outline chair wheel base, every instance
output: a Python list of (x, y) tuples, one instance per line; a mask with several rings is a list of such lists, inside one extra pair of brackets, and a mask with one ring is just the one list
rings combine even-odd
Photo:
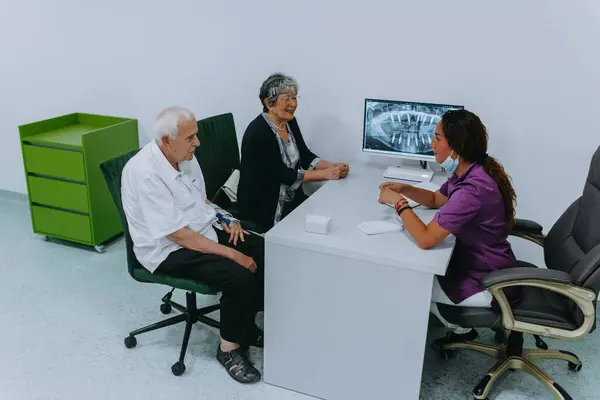
[(439, 355), (443, 360), (447, 361), (451, 359), (456, 355), (456, 351), (454, 350), (449, 350), (443, 349), (439, 351)]
[(126, 347), (127, 348), (134, 348), (137, 344), (137, 339), (133, 336), (129, 336), (125, 338), (124, 343)]
[(582, 362), (577, 363), (577, 364), (569, 362), (568, 365), (569, 370), (574, 371), (572, 372), (577, 372), (581, 371), (583, 365)]
[(473, 391), (473, 395), (475, 399), (479, 400), (483, 399), (480, 397), (483, 396), (486, 391), (486, 390), (492, 379), (492, 376), (488, 375), (486, 375), (478, 384), (474, 389)]
[(503, 331), (501, 330), (495, 330), (495, 332), (494, 341), (498, 344), (502, 344), (506, 343), (505, 335)]
[(539, 336), (535, 335), (535, 343), (537, 348), (543, 350), (548, 350), (549, 347), (548, 346), (546, 342), (542, 339)]
[(178, 361), (171, 367), (172, 373), (176, 376), (180, 376), (185, 372), (186, 368), (185, 364), (183, 362), (179, 361)]

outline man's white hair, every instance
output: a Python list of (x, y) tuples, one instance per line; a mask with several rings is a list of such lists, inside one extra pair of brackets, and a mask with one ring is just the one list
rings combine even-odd
[(156, 136), (156, 140), (159, 144), (162, 137), (167, 136), (173, 140), (178, 134), (179, 125), (184, 122), (195, 120), (194, 114), (186, 108), (176, 106), (174, 107), (170, 107), (162, 111), (158, 116), (154, 128)]

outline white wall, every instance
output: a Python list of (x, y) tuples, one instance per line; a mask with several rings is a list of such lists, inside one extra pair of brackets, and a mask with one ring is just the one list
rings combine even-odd
[(230, 111), (234, 113), (239, 137), (249, 121), (261, 111), (257, 95), (260, 83), (272, 71), (282, 71), (297, 77), (301, 88), (298, 118), (311, 148), (323, 157), (339, 160), (361, 158), (362, 107), (365, 96), (463, 104), (481, 116), (490, 131), (490, 153), (501, 160), (513, 178), (518, 195), (518, 216), (537, 219), (548, 229), (564, 209), (580, 194), (591, 154), (600, 143), (594, 116), (600, 107), (600, 53), (596, 52), (600, 29), (600, 5), (594, 0), (572, 2), (511, 0), (502, 2), (373, 0), (364, 2), (302, 0), (297, 1), (105, 0), (101, 1), (63, 0), (1, 0), (0, 5), (0, 139), (0, 189), (26, 192), (18, 138), (17, 125), (76, 111), (133, 117), (140, 119), (142, 145), (148, 141), (154, 115), (163, 108), (176, 103), (193, 109), (199, 118)]

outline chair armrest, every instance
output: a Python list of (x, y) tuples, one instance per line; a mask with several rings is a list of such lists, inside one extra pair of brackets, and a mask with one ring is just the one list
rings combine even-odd
[(543, 227), (538, 223), (534, 221), (530, 220), (522, 219), (516, 219), (515, 224), (511, 231), (508, 233), (512, 236), (517, 236), (535, 243), (543, 247), (544, 246), (545, 238), (544, 234), (542, 232)]
[(543, 227), (538, 223), (534, 221), (525, 219), (518, 219), (518, 217), (515, 221), (515, 225), (513, 228), (513, 230), (535, 234), (542, 234)]
[[(576, 286), (572, 282), (569, 274), (553, 270), (528, 268), (512, 268), (487, 274), (482, 280), (482, 284), (490, 291), (500, 307), (502, 315), (502, 324), (505, 329), (560, 339), (573, 340), (580, 339), (593, 329), (595, 318), (595, 309), (596, 295), (592, 290)], [(576, 330), (569, 330), (524, 322), (516, 320), (511, 306), (502, 289), (512, 286), (530, 286), (552, 291), (567, 297), (577, 305), (584, 317), (583, 322)]]
[(546, 269), (523, 267), (517, 267), (490, 272), (482, 278), (481, 283), (486, 289), (494, 285), (518, 281), (534, 280), (542, 282), (566, 284), (572, 283), (570, 275), (563, 271)]

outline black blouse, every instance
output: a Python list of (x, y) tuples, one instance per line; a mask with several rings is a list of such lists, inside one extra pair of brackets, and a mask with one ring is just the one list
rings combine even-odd
[(265, 232), (274, 226), (276, 222), (276, 213), (283, 188), (296, 188), (296, 196), (304, 197), (302, 183), (298, 187), (297, 180), (304, 174), (299, 174), (299, 170), (308, 170), (313, 167), (318, 157), (308, 149), (295, 118), (288, 122), (289, 132), (296, 144), (300, 158), (296, 168), (288, 167), (283, 161), (277, 136), (261, 113), (248, 126), (242, 139), (241, 152), (240, 177), (238, 187), (238, 206), (242, 218), (249, 220), (259, 225)]

